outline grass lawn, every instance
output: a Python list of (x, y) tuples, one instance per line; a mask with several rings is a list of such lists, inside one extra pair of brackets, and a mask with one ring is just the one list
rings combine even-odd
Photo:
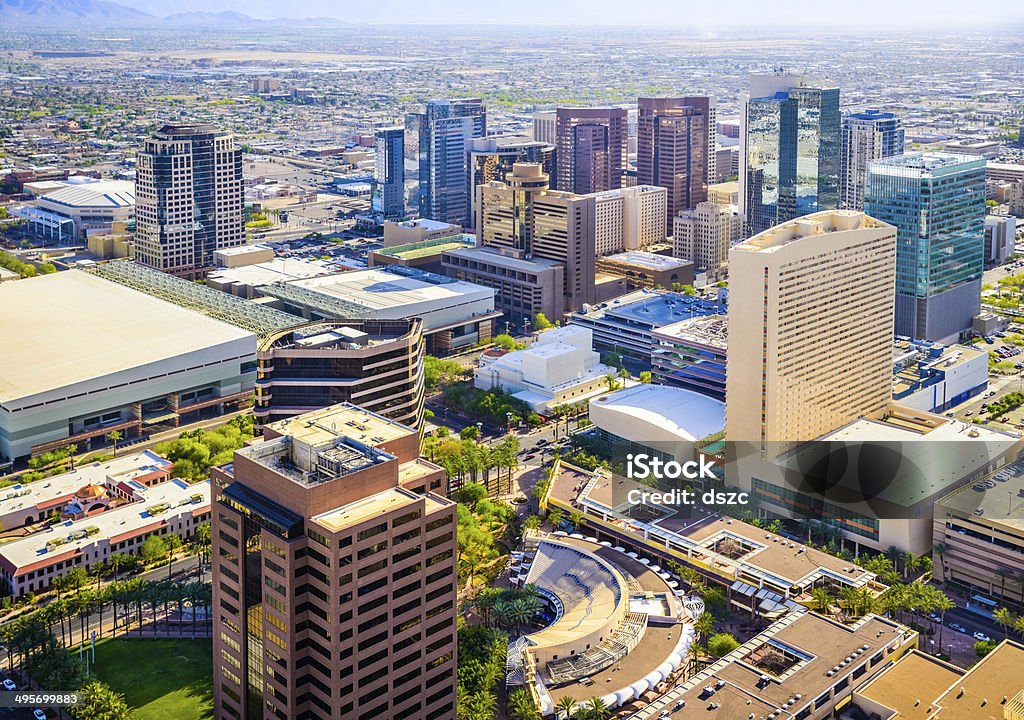
[(94, 672), (101, 680), (123, 695), (137, 720), (207, 720), (213, 716), (212, 671), (212, 641), (208, 639), (108, 639), (97, 644)]

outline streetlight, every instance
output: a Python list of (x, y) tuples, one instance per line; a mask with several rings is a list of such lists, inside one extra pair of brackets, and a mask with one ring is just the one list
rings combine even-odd
[(507, 434), (511, 434), (512, 430), (512, 411), (506, 412), (507, 422)]

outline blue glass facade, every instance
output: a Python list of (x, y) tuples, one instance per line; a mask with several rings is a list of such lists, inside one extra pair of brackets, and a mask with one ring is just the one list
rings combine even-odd
[(945, 153), (914, 153), (875, 161), (869, 165), (864, 212), (898, 228), (896, 294), (896, 334), (948, 343), (970, 327), (972, 318), (980, 311), (980, 286), (984, 263), (985, 179), (986, 159)]
[(482, 100), (474, 99), (429, 101), (424, 112), (412, 115), (411, 122), (418, 134), (419, 190), (418, 210), (420, 217), (462, 225), (470, 224), (468, 215), (470, 190), (468, 186), (468, 151), (470, 139), (486, 136), (486, 115)]
[(756, 234), (780, 223), (811, 213), (838, 207), (841, 136), (840, 129), (839, 90), (835, 88), (794, 87), (788, 91), (776, 93), (770, 97), (752, 98), (747, 102), (746, 113), (744, 200), (748, 234)]
[(904, 132), (900, 119), (892, 113), (869, 110), (861, 113), (853, 113), (843, 117), (840, 180), (840, 207), (844, 209), (863, 210), (865, 190), (869, 163), (873, 160), (904, 154)]

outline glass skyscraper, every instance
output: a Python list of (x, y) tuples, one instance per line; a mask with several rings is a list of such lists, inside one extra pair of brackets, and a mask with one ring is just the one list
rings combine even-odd
[(869, 163), (873, 160), (904, 154), (904, 132), (900, 119), (892, 113), (868, 110), (860, 113), (853, 113), (843, 116), (840, 191), (840, 207), (844, 209), (862, 210)]
[(748, 234), (756, 234), (783, 222), (811, 213), (838, 207), (841, 135), (840, 134), (839, 89), (809, 87), (801, 77), (776, 73), (771, 75), (755, 75), (751, 82), (751, 96), (745, 107), (745, 127), (741, 174), (741, 197), (746, 218)]
[(465, 226), (469, 222), (470, 190), (468, 186), (467, 151), (471, 139), (486, 136), (486, 115), (482, 99), (429, 100), (424, 112), (412, 115), (411, 120), (418, 136), (419, 186), (418, 212), (421, 217)]
[(376, 155), (372, 207), (373, 212), (387, 218), (399, 218), (405, 214), (404, 191), (405, 132), (403, 127), (379, 129), (375, 134)]
[(895, 327), (897, 335), (946, 342), (956, 341), (961, 332), (970, 328), (972, 319), (980, 310), (981, 281), (984, 263), (985, 180), (986, 162), (984, 158), (944, 153), (913, 153), (872, 161), (869, 166), (864, 212), (898, 228)]

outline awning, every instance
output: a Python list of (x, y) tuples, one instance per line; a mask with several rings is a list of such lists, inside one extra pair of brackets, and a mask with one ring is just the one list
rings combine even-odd
[(730, 589), (734, 593), (749, 597), (757, 592), (757, 588), (741, 581), (737, 580), (731, 585)]

